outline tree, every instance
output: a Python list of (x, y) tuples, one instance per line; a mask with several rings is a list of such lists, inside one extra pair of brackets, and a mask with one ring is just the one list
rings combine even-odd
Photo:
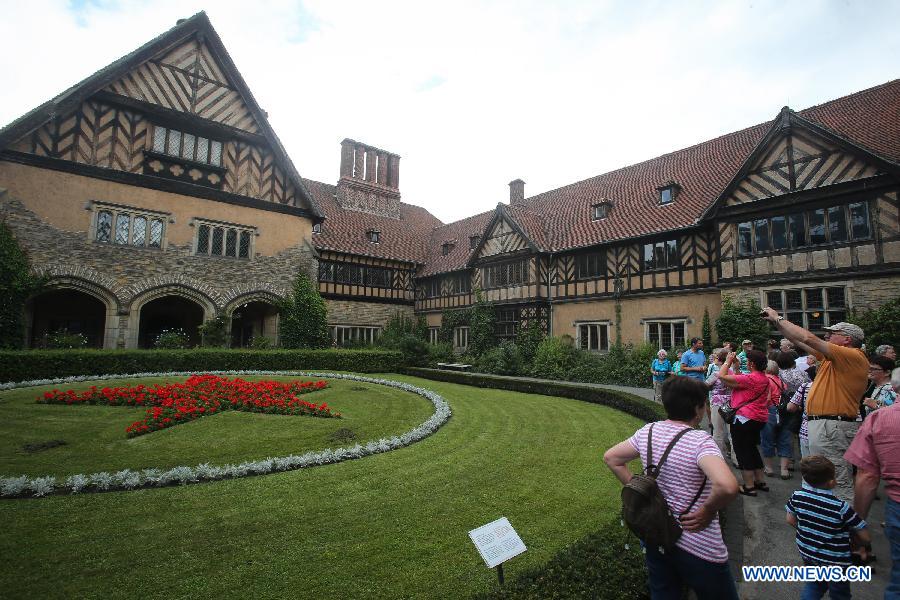
[(331, 340), (327, 325), (327, 311), (325, 303), (309, 276), (301, 270), (294, 281), (292, 292), (277, 304), (280, 312), (279, 335), (281, 345), (286, 348), (325, 348), (330, 346)]
[(888, 344), (896, 348), (900, 347), (900, 298), (896, 298), (875, 309), (852, 313), (850, 320), (864, 329), (866, 347), (868, 351), (873, 352), (879, 345)]
[(32, 274), (27, 256), (4, 221), (0, 223), (0, 348), (9, 349), (19, 349), (24, 346), (25, 326), (24, 314), (26, 301), (42, 287), (43, 280)]
[(224, 314), (219, 314), (198, 326), (198, 330), (201, 336), (201, 346), (208, 347), (221, 347), (225, 346), (228, 340), (228, 325), (227, 320)]
[(704, 345), (708, 350), (706, 351), (711, 351), (712, 347), (712, 337), (710, 317), (708, 308), (704, 308), (704, 312), (702, 322), (702, 331), (701, 335), (703, 339)]
[(771, 337), (769, 324), (760, 317), (761, 308), (758, 302), (754, 299), (740, 301), (727, 296), (723, 296), (721, 313), (716, 320), (715, 326), (719, 341), (733, 341), (738, 344), (744, 339), (750, 339), (757, 348), (766, 348), (766, 342)]
[(485, 299), (482, 291), (476, 288), (475, 292), (476, 298), (476, 303), (471, 309), (469, 320), (469, 341), (468, 352), (475, 356), (479, 356), (495, 346), (495, 322), (496, 318), (494, 307)]

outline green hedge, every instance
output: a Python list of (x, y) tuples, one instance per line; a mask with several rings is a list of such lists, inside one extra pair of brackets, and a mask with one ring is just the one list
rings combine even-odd
[(0, 382), (21, 381), (83, 375), (123, 374), (149, 372), (240, 370), (334, 370), (360, 372), (396, 372), (402, 365), (401, 352), (374, 350), (250, 350), (194, 349), (190, 350), (114, 350), (0, 351)]
[(557, 382), (540, 382), (483, 374), (476, 374), (452, 371), (416, 368), (409, 367), (402, 371), (407, 374), (434, 380), (473, 386), (576, 399), (604, 405), (626, 413), (648, 422), (664, 419), (665, 415), (662, 406), (651, 401), (627, 393), (590, 387), (573, 383)]
[(479, 600), (510, 600), (514, 599), (543, 600), (550, 598), (570, 598), (635, 600), (649, 598), (644, 561), (638, 540), (616, 520), (605, 524), (597, 531), (563, 549), (545, 565), (523, 572), (500, 589), (472, 597)]

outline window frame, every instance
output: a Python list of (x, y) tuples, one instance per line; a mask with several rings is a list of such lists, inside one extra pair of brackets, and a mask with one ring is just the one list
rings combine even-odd
[(611, 203), (607, 201), (602, 201), (591, 205), (591, 220), (594, 221), (602, 220), (608, 218), (611, 208)]
[[(852, 309), (852, 286), (845, 282), (822, 282), (818, 285), (810, 284), (784, 285), (760, 288), (760, 306), (777, 305), (771, 307), (792, 322), (814, 333), (820, 334), (824, 333), (824, 327), (846, 320), (848, 314)], [(841, 290), (843, 297), (842, 306), (831, 306), (833, 300), (828, 292), (832, 290)], [(788, 307), (788, 296), (799, 293), (800, 301), (800, 307)], [(821, 313), (821, 324), (811, 323), (810, 318), (816, 318), (816, 313)], [(771, 303), (770, 294), (779, 294), (780, 298), (778, 303)], [(818, 292), (818, 299), (813, 299), (814, 304), (810, 304), (810, 294), (814, 291)], [(800, 314), (800, 323), (796, 318)]]
[[(575, 274), (576, 280), (588, 280), (604, 278), (607, 274), (607, 258), (606, 249), (601, 249), (594, 251), (576, 255), (575, 260)], [(592, 257), (595, 269), (591, 271)]]
[[(681, 251), (679, 237), (644, 243), (642, 246), (641, 265), (641, 271), (645, 273), (664, 271), (681, 268)], [(665, 260), (665, 265), (661, 266), (657, 264), (658, 257), (656, 253), (661, 250), (661, 255)], [(648, 247), (654, 248), (651, 254), (652, 258), (652, 265), (648, 265), (647, 254)], [(674, 251), (675, 265), (668, 264), (673, 251), (669, 244), (673, 244)]]
[[(762, 256), (827, 247), (835, 247), (874, 241), (875, 238), (870, 198), (851, 202), (811, 207), (803, 210), (754, 218), (734, 223), (736, 238), (735, 252), (738, 257)], [(858, 236), (855, 234), (854, 215), (854, 208), (859, 210), (862, 206), (865, 211), (867, 234)], [(832, 214), (839, 210), (843, 227), (844, 238), (834, 241), (832, 227), (833, 229)], [(775, 222), (780, 219), (784, 219), (784, 246), (780, 248), (776, 247), (774, 238)], [(767, 249), (762, 251), (758, 250), (758, 239), (757, 224), (763, 221), (767, 223), (766, 241)], [(825, 240), (814, 242), (812, 229), (813, 217), (817, 220), (821, 215), (821, 235)], [(742, 241), (742, 230), (749, 231), (749, 250)], [(797, 243), (798, 233), (797, 229), (798, 221), (802, 226), (803, 243)]]
[[(156, 251), (165, 249), (167, 245), (167, 235), (168, 225), (171, 218), (171, 213), (146, 209), (122, 204), (92, 201), (89, 208), (92, 212), (91, 221), (88, 233), (90, 241), (94, 243), (120, 247), (135, 248)], [(100, 221), (102, 213), (109, 213), (111, 218), (110, 223), (109, 240), (98, 239), (100, 232)], [(125, 242), (117, 242), (117, 224), (122, 216), (128, 216), (128, 228)], [(143, 242), (139, 244), (134, 244), (134, 228), (135, 220), (140, 218), (145, 220), (143, 236)], [(161, 229), (159, 235), (160, 242), (155, 245), (150, 242), (153, 232), (154, 223), (159, 223)]]
[[(232, 260), (252, 260), (255, 256), (255, 239), (259, 234), (256, 227), (234, 223), (194, 217), (189, 224), (196, 229), (192, 241), (192, 256), (197, 256), (209, 258), (220, 258)], [(201, 231), (204, 227), (208, 230), (207, 237), (206, 250), (201, 253), (200, 244)], [(235, 232), (234, 256), (228, 255), (229, 239), (229, 232)], [(221, 232), (221, 253), (213, 252), (216, 242), (216, 232)], [(241, 256), (242, 240), (247, 236), (247, 256)]]
[[(453, 345), (454, 351), (465, 351), (468, 347), (470, 339), (469, 337), (470, 333), (470, 326), (458, 326), (453, 328)], [(460, 344), (461, 339), (466, 343)]]
[[(576, 322), (576, 346), (581, 350), (597, 353), (605, 353), (609, 351), (610, 345), (610, 331), (611, 323), (607, 320), (595, 321)], [(596, 328), (597, 344), (597, 349), (591, 348), (591, 339), (590, 328)], [(582, 328), (588, 328), (588, 335), (587, 333), (588, 343), (586, 348), (582, 343), (583, 339)], [(605, 332), (605, 336), (600, 336), (600, 330), (601, 326)], [(605, 348), (600, 341), (605, 337)]]
[[(661, 349), (668, 350), (683, 348), (687, 339), (687, 317), (680, 317), (676, 318), (653, 318), (643, 320), (644, 330), (644, 338), (647, 343), (654, 344), (651, 334), (651, 327), (657, 327), (657, 340), (656, 345)], [(668, 326), (669, 332), (669, 339), (672, 344), (669, 348), (662, 347), (662, 343), (665, 338), (662, 334), (662, 326)], [(680, 338), (681, 344), (676, 343), (677, 338), (675, 326), (680, 325), (682, 329)]]
[(344, 347), (347, 341), (354, 341), (362, 339), (365, 344), (369, 345), (373, 345), (380, 336), (383, 328), (381, 326), (345, 324), (334, 324), (329, 326), (329, 332), (331, 336), (332, 344), (337, 347)]
[(488, 264), (481, 267), (482, 271), (482, 286), (484, 290), (529, 285), (529, 278), (530, 260), (527, 258), (518, 258), (520, 259), (510, 260)]
[[(224, 169), (225, 142), (196, 133), (188, 132), (154, 123), (152, 136), (150, 142), (151, 146), (150, 152), (170, 158), (217, 169)], [(189, 156), (185, 156), (186, 140), (192, 139), (193, 146)], [(178, 152), (170, 152), (172, 141), (177, 137)], [(158, 147), (157, 140), (159, 131), (164, 132), (162, 136), (162, 149)], [(213, 162), (214, 150), (217, 146), (218, 150), (218, 160)], [(200, 155), (200, 148), (206, 147), (203, 158)], [(173, 137), (173, 133), (178, 135)], [(201, 144), (201, 140), (206, 143)]]

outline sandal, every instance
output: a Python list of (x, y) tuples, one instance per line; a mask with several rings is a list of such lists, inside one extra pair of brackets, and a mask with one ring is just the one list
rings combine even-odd
[(770, 490), (769, 486), (764, 482), (757, 482), (754, 487), (753, 489), (758, 491), (769, 492)]
[(767, 469), (764, 473), (766, 477), (776, 477), (776, 474), (773, 472), (775, 471), (767, 471)]
[(754, 488), (748, 489), (743, 485), (739, 485), (739, 493), (746, 496), (756, 497), (758, 495)]

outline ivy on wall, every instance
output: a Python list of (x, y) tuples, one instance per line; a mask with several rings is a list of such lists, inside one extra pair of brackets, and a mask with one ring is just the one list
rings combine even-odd
[(25, 342), (25, 302), (43, 286), (43, 280), (32, 274), (27, 256), (18, 243), (13, 234), (5, 222), (0, 222), (0, 348), (9, 349), (21, 349)]

